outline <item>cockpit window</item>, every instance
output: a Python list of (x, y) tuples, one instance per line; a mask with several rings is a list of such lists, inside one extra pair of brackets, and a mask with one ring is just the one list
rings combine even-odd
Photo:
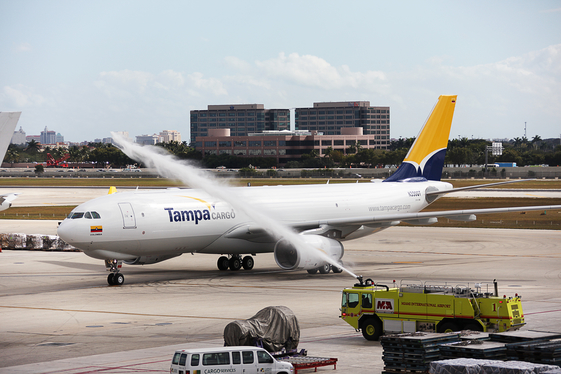
[(100, 214), (94, 211), (90, 212), (72, 212), (69, 214), (67, 218), (72, 219), (78, 219), (82, 218), (91, 219), (99, 219), (101, 218)]

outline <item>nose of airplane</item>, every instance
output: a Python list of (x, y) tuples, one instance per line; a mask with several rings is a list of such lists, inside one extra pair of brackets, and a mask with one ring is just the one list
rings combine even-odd
[(74, 241), (74, 237), (73, 237), (76, 231), (72, 228), (72, 223), (67, 218), (66, 220), (62, 221), (58, 227), (57, 229), (57, 233), (60, 238), (71, 245)]

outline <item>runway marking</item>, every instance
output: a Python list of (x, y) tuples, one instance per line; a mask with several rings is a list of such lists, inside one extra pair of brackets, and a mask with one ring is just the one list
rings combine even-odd
[(405, 253), (412, 254), (424, 254), (447, 255), (470, 256), (495, 257), (510, 257), (517, 256), (515, 257), (536, 258), (561, 258), (561, 255), (542, 255), (506, 254), (475, 253), (466, 253), (444, 252), (439, 252), (417, 251), (401, 251), (381, 250), (377, 250), (373, 251), (369, 250), (346, 249), (346, 252), (362, 252), (385, 253), (394, 253), (401, 254)]
[[(121, 372), (131, 373), (138, 372), (136, 373), (155, 372), (161, 373), (163, 371), (160, 370), (141, 368), (138, 366), (147, 365), (161, 363), (171, 361), (168, 359), (164, 359), (166, 360), (161, 360), (148, 362), (144, 362), (132, 364), (116, 366), (111, 366), (105, 367), (100, 365), (98, 366), (86, 366), (79, 368), (75, 368), (64, 370), (60, 370), (41, 372), (41, 374), (58, 373), (72, 372), (72, 374), (84, 374), (106, 372), (112, 370), (124, 370)], [(76, 371), (78, 370), (86, 370), (84, 371)]]
[[(85, 310), (66, 309), (50, 308), (34, 307), (14, 306), (10, 306), (0, 305), (0, 308), (13, 309), (38, 310), (61, 312), (89, 313), (109, 314), (138, 316), (153, 317), (183, 318), (204, 319), (229, 320), (232, 320), (232, 317), (218, 317), (204, 316), (182, 315), (171, 315), (159, 314), (143, 313), (123, 312), (107, 311)], [(241, 319), (246, 319), (244, 318), (238, 318)]]
[(536, 312), (524, 313), (524, 315), (542, 314), (544, 313), (561, 312), (561, 309), (557, 310), (544, 311)]

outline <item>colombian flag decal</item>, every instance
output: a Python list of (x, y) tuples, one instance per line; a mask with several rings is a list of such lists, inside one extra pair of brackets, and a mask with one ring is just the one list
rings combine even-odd
[(102, 226), (92, 226), (90, 227), (91, 229), (91, 233), (102, 233)]

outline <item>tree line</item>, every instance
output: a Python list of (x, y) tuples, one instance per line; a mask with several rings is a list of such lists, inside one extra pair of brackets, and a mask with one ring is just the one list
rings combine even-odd
[[(398, 166), (405, 157), (415, 138), (401, 138), (391, 142), (388, 150), (362, 148), (358, 142), (347, 147), (346, 154), (330, 147), (325, 150), (324, 158), (320, 156), (316, 149), (302, 155), (300, 159), (287, 162), (285, 168), (322, 168), (345, 167), (373, 167)], [(137, 163), (112, 144), (92, 143), (82, 146), (72, 146), (67, 149), (61, 148), (46, 149), (40, 153), (40, 144), (32, 140), (25, 145), (10, 145), (3, 162), (13, 163), (44, 163), (47, 159), (48, 152), (57, 160), (68, 154), (68, 163), (90, 163), (95, 167), (122, 167)], [(537, 165), (561, 166), (561, 146), (558, 139), (543, 140), (538, 135), (530, 140), (526, 138), (516, 138), (503, 144), (503, 155), (494, 157), (489, 151), (488, 163), (505, 162), (515, 162), (518, 166)], [(178, 158), (191, 160), (206, 168), (215, 168), (222, 165), (228, 168), (239, 168), (250, 167), (269, 168), (278, 167), (275, 157), (241, 157), (224, 154), (209, 154), (204, 156), (186, 142), (171, 141), (157, 144)], [(485, 164), (485, 150), (492, 143), (482, 139), (469, 139), (464, 137), (449, 140), (445, 161), (447, 166), (473, 166)]]

